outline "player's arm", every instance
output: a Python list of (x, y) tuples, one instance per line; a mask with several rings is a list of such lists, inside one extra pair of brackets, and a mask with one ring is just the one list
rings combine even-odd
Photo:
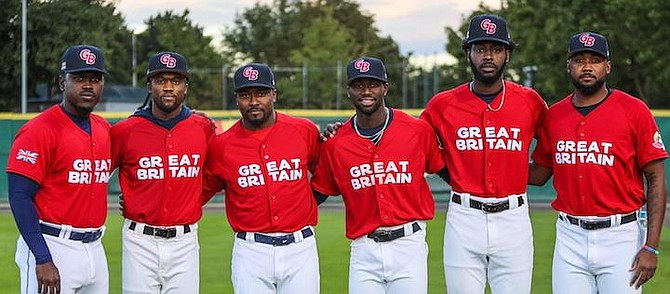
[(323, 194), (313, 189), (312, 190), (317, 206), (321, 204), (327, 200), (328, 196), (328, 195)]
[(528, 180), (528, 185), (541, 186), (545, 184), (553, 174), (552, 169), (542, 166), (534, 162), (529, 163)]
[(436, 174), (448, 184), (450, 184), (450, 175), (448, 170), (446, 166), (445, 167), (436, 173)]
[[(630, 284), (637, 289), (654, 276), (658, 262), (658, 256), (650, 251), (653, 250), (658, 250), (666, 207), (667, 184), (665, 180), (666, 177), (664, 159), (660, 159), (651, 162), (645, 165), (643, 169), (647, 184), (647, 200), (648, 222), (647, 233), (645, 247), (640, 250), (636, 256), (631, 269), (634, 273)], [(651, 250), (645, 249), (651, 246)]]
[(31, 179), (21, 175), (13, 173), (8, 173), (8, 183), (9, 201), (12, 212), (19, 231), (22, 237), (33, 254), (36, 262), (36, 274), (38, 282), (38, 293), (44, 293), (56, 293), (60, 293), (60, 280), (58, 270), (54, 264), (48, 248), (40, 229), (39, 221), (35, 207), (33, 203), (35, 196), (39, 188), (39, 184)]

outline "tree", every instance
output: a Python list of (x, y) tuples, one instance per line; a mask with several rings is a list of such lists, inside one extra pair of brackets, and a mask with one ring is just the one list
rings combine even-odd
[(218, 98), (222, 96), (221, 84), (223, 77), (219, 75), (223, 61), (211, 44), (212, 38), (204, 35), (202, 27), (193, 24), (189, 18), (189, 10), (184, 10), (179, 16), (171, 11), (160, 13), (146, 20), (147, 30), (137, 35), (138, 51), (139, 60), (138, 65), (138, 76), (143, 77), (148, 64), (149, 57), (161, 51), (175, 51), (185, 56), (191, 71), (191, 77), (189, 83), (189, 97), (186, 102), (193, 108), (206, 109), (221, 107)]
[[(372, 56), (382, 59), (389, 68), (390, 79), (400, 81), (402, 64), (407, 60), (400, 55), (397, 43), (390, 37), (379, 36), (379, 31), (374, 26), (374, 18), (360, 11), (360, 4), (350, 0), (319, 0), (315, 1), (275, 0), (272, 5), (257, 4), (236, 16), (233, 27), (226, 29), (223, 34), (225, 53), (234, 60), (252, 60), (266, 63), (275, 67), (288, 67), (296, 69), (306, 63), (311, 67), (332, 68), (323, 74), (310, 72), (311, 76), (319, 79), (310, 83), (309, 107), (328, 107), (335, 104), (335, 98), (332, 90), (326, 92), (324, 98), (312, 95), (324, 89), (331, 88), (336, 80), (335, 67), (339, 58), (344, 58), (343, 66), (352, 59), (361, 56)], [(302, 79), (299, 71), (293, 70), (282, 74), (280, 80), (292, 82), (281, 83), (282, 101), (287, 102), (281, 107), (301, 107), (300, 99), (302, 91), (299, 87)], [(386, 98), (390, 105), (401, 105), (399, 96)], [(391, 94), (400, 85), (391, 84)]]
[[(303, 46), (291, 51), (290, 61), (294, 64), (302, 64), (309, 65), (311, 69), (308, 78), (308, 88), (310, 92), (309, 108), (334, 108), (334, 98), (337, 92), (337, 87), (342, 87), (334, 82), (338, 79), (332, 74), (337, 72), (336, 66), (338, 61), (345, 63), (349, 55), (349, 50), (350, 36), (347, 30), (339, 30), (339, 23), (332, 16), (332, 9), (327, 7), (322, 7), (324, 15), (315, 19), (305, 28), (302, 40)], [(296, 93), (286, 92), (288, 99), (292, 99), (286, 104), (297, 105), (301, 105), (296, 98), (302, 97)], [(295, 86), (286, 88), (294, 90), (301, 88)], [(328, 47), (328, 51), (323, 49)]]
[(670, 107), (670, 100), (665, 97), (670, 91), (670, 69), (662, 57), (670, 48), (667, 41), (670, 37), (670, 31), (662, 29), (670, 18), (670, 2), (665, 0), (632, 1), (618, 0), (607, 1), (571, 0), (548, 1), (544, 0), (509, 0), (504, 12), (512, 27), (512, 31), (521, 45), (517, 58), (523, 64), (538, 65), (537, 90), (549, 101), (554, 101), (563, 97), (573, 89), (565, 71), (568, 41), (573, 34), (583, 31), (599, 32), (608, 38), (612, 58), (613, 70), (608, 79), (609, 85), (623, 90), (643, 99), (653, 107)]
[[(124, 48), (130, 48), (130, 35), (120, 14), (116, 13), (113, 4), (103, 0), (64, 0), (38, 1), (28, 1), (27, 51), (28, 85), (29, 93), (33, 93), (35, 86), (40, 83), (46, 83), (48, 87), (48, 94), (54, 93), (60, 69), (60, 59), (65, 49), (73, 44), (90, 44), (102, 48), (105, 54), (107, 70), (111, 73), (107, 77), (108, 82), (113, 82), (129, 80), (128, 70), (124, 68), (124, 64), (130, 64), (123, 54), (117, 54)], [(0, 30), (7, 32), (10, 40), (5, 44), (0, 45), (3, 51), (3, 68), (0, 72), (0, 91), (5, 95), (0, 105), (4, 110), (18, 110), (20, 93), (20, 76), (21, 13), (18, 1), (9, 1), (0, 14), (7, 25), (0, 26)], [(127, 38), (127, 45), (122, 41)]]

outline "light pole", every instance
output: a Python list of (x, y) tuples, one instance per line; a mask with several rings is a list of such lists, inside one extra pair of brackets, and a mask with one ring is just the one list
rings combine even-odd
[(131, 40), (131, 44), (132, 50), (131, 48), (132, 54), (131, 52), (132, 58), (132, 86), (136, 88), (137, 82), (136, 61), (136, 35), (133, 29), (132, 34)]
[(27, 34), (27, 0), (22, 0), (22, 30), (21, 53), (21, 113), (24, 114), (27, 112), (27, 53), (26, 55), (27, 47), (27, 40), (26, 42)]

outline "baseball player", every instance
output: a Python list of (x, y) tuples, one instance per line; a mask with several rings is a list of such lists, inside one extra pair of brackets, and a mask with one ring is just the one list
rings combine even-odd
[(8, 175), (9, 201), (20, 235), (18, 239), (15, 260), (20, 270), (21, 282), (20, 293), (107, 293), (109, 287), (106, 255), (101, 241), (107, 209), (107, 185), (111, 171), (109, 123), (100, 116), (91, 113), (101, 97), (104, 85), (105, 66), (103, 53), (99, 48), (88, 45), (77, 45), (69, 48), (63, 53), (59, 86), (63, 94), (63, 101), (58, 105), (51, 107), (26, 123), (18, 132), (9, 153), (7, 171)]
[(502, 74), (515, 46), (509, 35), (505, 20), (495, 15), (478, 15), (471, 19), (463, 47), (473, 73), (474, 79), (455, 88), (436, 94), (429, 102), (421, 116), (432, 126), (444, 145), (444, 156), (451, 178), (451, 200), (448, 211), (444, 240), (444, 262), (447, 289), (449, 293), (484, 293), (487, 278), (493, 293), (530, 293), (533, 262), (533, 242), (526, 190), (528, 171), (529, 149), (539, 119), (546, 111), (547, 105), (535, 91), (503, 79)]
[(207, 153), (208, 144), (214, 133), (214, 128), (207, 118), (193, 114), (184, 104), (188, 89), (190, 75), (185, 57), (176, 52), (160, 52), (150, 57), (147, 71), (148, 105), (140, 109), (127, 119), (114, 125), (111, 131), (113, 164), (119, 167), (119, 179), (123, 197), (123, 214), (125, 218), (123, 227), (122, 276), (124, 293), (199, 293), (199, 252), (197, 224), (202, 215), (200, 196), (202, 192), (202, 170)]
[(207, 201), (215, 192), (224, 189), (227, 218), (235, 234), (232, 256), (232, 280), (235, 293), (279, 293), (319, 293), (319, 269), (314, 227), (317, 222), (317, 206), (308, 181), (308, 173), (313, 172), (319, 151), (319, 132), (315, 124), (309, 120), (290, 116), (275, 111), (276, 92), (274, 76), (267, 64), (251, 63), (238, 68), (234, 76), (234, 86), (235, 96), (242, 118), (227, 131), (216, 136), (211, 142), (205, 167), (203, 202)]
[[(557, 222), (552, 274), (553, 293), (642, 293), (640, 287), (654, 275), (658, 262), (658, 247), (666, 204), (665, 160), (668, 156), (652, 114), (644, 102), (626, 93), (607, 87), (606, 78), (611, 71), (610, 53), (606, 38), (598, 33), (585, 32), (574, 35), (570, 40), (567, 70), (576, 90), (550, 108), (540, 127), (538, 143), (532, 157), (534, 161), (528, 183), (542, 185), (553, 174), (557, 197), (551, 204), (559, 213)], [(639, 210), (646, 202), (648, 211), (648, 229), (640, 219)], [(643, 178), (646, 178), (647, 189), (645, 196)]]
[(357, 113), (339, 128), (339, 134), (323, 144), (317, 169), (312, 180), (312, 186), (318, 194), (343, 195), (346, 211), (346, 236), (352, 240), (349, 273), (349, 293), (427, 293), (427, 262), (428, 248), (425, 239), (426, 220), (434, 218), (434, 202), (430, 189), (424, 177), (424, 172), (435, 173), (444, 168), (436, 135), (428, 124), (403, 112), (386, 107), (384, 100), (388, 90), (387, 75), (384, 64), (378, 58), (362, 57), (351, 61), (347, 67), (347, 93)]

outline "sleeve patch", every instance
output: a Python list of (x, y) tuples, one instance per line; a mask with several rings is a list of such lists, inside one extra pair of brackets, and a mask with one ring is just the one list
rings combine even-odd
[(656, 131), (653, 136), (653, 141), (652, 146), (658, 149), (666, 150), (660, 134), (659, 131)]
[[(30, 150), (19, 149), (16, 156), (16, 160), (19, 160), (33, 164), (36, 164), (39, 154), (36, 152), (28, 151)], [(660, 135), (659, 138), (660, 140)]]

